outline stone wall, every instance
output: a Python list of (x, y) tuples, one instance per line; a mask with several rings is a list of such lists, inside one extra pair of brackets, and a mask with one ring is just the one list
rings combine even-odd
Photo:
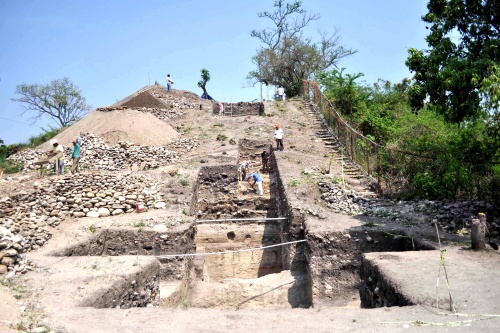
[(251, 102), (240, 102), (236, 103), (224, 103), (224, 111), (222, 114), (218, 103), (213, 103), (213, 113), (217, 115), (234, 116), (262, 115), (264, 114), (264, 104), (260, 102), (255, 103)]
[(147, 175), (137, 174), (118, 175), (114, 174), (81, 174), (54, 178), (48, 178), (35, 183), (33, 189), (29, 191), (21, 191), (11, 196), (0, 199), (0, 226), (4, 232), (0, 232), (0, 256), (1, 260), (0, 271), (4, 272), (17, 270), (23, 263), (23, 252), (37, 249), (45, 244), (52, 236), (51, 228), (59, 225), (62, 220), (69, 216), (78, 217), (96, 217), (122, 214), (135, 212), (137, 203), (142, 202), (146, 209), (160, 209), (166, 206), (162, 200), (163, 194), (158, 191), (159, 185), (154, 179)]

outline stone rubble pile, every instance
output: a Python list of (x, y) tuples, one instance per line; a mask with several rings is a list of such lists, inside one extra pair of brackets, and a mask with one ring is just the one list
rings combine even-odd
[(361, 210), (357, 202), (363, 198), (357, 196), (353, 191), (345, 190), (338, 184), (332, 182), (326, 181), (319, 181), (318, 184), (321, 194), (322, 192), (321, 198), (327, 202), (327, 207), (331, 208), (335, 213), (343, 213), (349, 215), (354, 215), (359, 214)]
[(314, 177), (317, 181), (321, 193), (321, 198), (327, 202), (327, 206), (337, 213), (342, 213), (350, 215), (360, 215), (374, 216), (390, 219), (408, 226), (422, 223), (433, 225), (437, 223), (446, 232), (466, 235), (470, 233), (470, 227), (473, 219), (477, 218), (479, 212), (485, 213), (488, 217), (487, 224), (492, 237), (498, 237), (500, 233), (500, 220), (498, 208), (483, 201), (459, 200), (450, 200), (432, 201), (426, 200), (396, 201), (380, 198), (374, 199), (364, 198), (353, 190), (345, 189), (339, 184), (335, 183), (331, 176), (316, 173)]
[(151, 91), (150, 94), (159, 99), (168, 106), (173, 109), (200, 109), (200, 102), (198, 97), (194, 98), (180, 97), (180, 98), (170, 95), (166, 93), (160, 93), (155, 91)]
[[(113, 107), (112, 106), (97, 108), (96, 111), (107, 112), (125, 110), (129, 109), (139, 111), (145, 113), (150, 113), (160, 120), (167, 122), (172, 119), (176, 119), (182, 117), (186, 113), (180, 110), (187, 108), (184, 104), (178, 103), (171, 103), (171, 109), (157, 108), (141, 107), (143, 108), (130, 108), (126, 106)], [(188, 108), (199, 108), (199, 103), (194, 105)]]
[(35, 183), (32, 191), (21, 191), (9, 197), (0, 198), (0, 272), (14, 271), (24, 273), (26, 268), (21, 253), (37, 249), (45, 244), (52, 236), (51, 228), (57, 226), (67, 217), (103, 217), (113, 215), (119, 215), (136, 211), (136, 205), (142, 203), (145, 209), (161, 209), (166, 205), (162, 198), (163, 194), (158, 191), (159, 184), (146, 174), (129, 174), (125, 175), (103, 174), (80, 174), (48, 179)]
[[(186, 153), (199, 146), (199, 144), (196, 140), (188, 138), (176, 138), (168, 146), (155, 146), (135, 145), (129, 142), (120, 142), (116, 145), (110, 147), (101, 139), (91, 133), (82, 134), (82, 141), (80, 167), (86, 170), (102, 170), (107, 171), (130, 170), (136, 168), (143, 170), (156, 168), (170, 164), (181, 155)], [(10, 156), (8, 159), (16, 163), (24, 163), (23, 173), (40, 168), (35, 162), (45, 159), (47, 152), (39, 149), (27, 149)], [(72, 148), (68, 147), (64, 147), (65, 151), (66, 161), (65, 165), (67, 171), (72, 166), (71, 155)], [(51, 164), (44, 166), (48, 169), (52, 168)]]

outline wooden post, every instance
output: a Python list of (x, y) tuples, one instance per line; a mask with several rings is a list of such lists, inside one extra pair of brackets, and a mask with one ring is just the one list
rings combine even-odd
[(479, 213), (479, 219), (474, 219), (472, 220), (471, 231), (471, 246), (473, 250), (484, 250), (485, 248), (485, 237), (486, 221), (486, 217), (484, 213)]

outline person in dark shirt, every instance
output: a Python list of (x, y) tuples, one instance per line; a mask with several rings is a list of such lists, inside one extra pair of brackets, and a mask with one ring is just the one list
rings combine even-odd
[(268, 153), (266, 148), (264, 148), (261, 154), (261, 162), (262, 170), (265, 171), (269, 171), (269, 162), (270, 154)]

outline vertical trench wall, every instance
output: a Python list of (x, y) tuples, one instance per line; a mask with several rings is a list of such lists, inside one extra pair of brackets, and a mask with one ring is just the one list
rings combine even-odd
[[(238, 198), (238, 172), (237, 166), (217, 166), (201, 168), (196, 186), (197, 192), (192, 206), (198, 220), (268, 217), (270, 211), (275, 211), (269, 207), (271, 199), (264, 197), (252, 196), (248, 198)], [(277, 221), (264, 223), (250, 222), (236, 222), (213, 222), (207, 223), (201, 222), (196, 224), (196, 237), (197, 253), (237, 251), (279, 243), (281, 228)], [(230, 254), (224, 254), (199, 257), (195, 258), (195, 268), (200, 279), (209, 282), (220, 281), (227, 278), (239, 278), (244, 279), (255, 278), (272, 273), (276, 273), (282, 271), (282, 260), (279, 248), (262, 251), (237, 252)]]

